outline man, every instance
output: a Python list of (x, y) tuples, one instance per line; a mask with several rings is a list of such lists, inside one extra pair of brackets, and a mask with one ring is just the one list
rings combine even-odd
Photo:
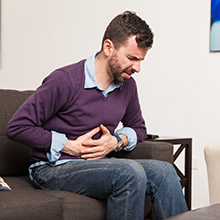
[[(135, 148), (137, 142), (143, 141), (146, 136), (146, 128), (139, 104), (136, 85), (132, 74), (140, 71), (140, 62), (145, 58), (147, 51), (152, 47), (153, 35), (148, 25), (134, 13), (127, 11), (113, 19), (107, 28), (103, 38), (101, 51), (86, 60), (58, 69), (44, 79), (43, 83), (36, 91), (14, 115), (7, 126), (7, 134), (9, 138), (24, 144), (31, 146), (30, 159), (30, 177), (37, 188), (66, 190), (99, 199), (108, 199), (106, 219), (111, 220), (117, 219), (124, 220), (142, 220), (144, 215), (144, 201), (146, 193), (151, 195), (157, 219), (163, 219), (182, 212), (187, 211), (186, 205), (179, 181), (173, 166), (165, 162), (149, 160), (133, 160), (109, 158), (105, 157), (111, 152), (123, 150), (129, 151)], [(115, 132), (116, 127), (121, 120), (124, 127)]]

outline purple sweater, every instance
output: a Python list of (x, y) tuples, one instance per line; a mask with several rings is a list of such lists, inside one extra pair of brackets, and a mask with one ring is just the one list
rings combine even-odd
[[(146, 136), (146, 127), (142, 116), (138, 98), (136, 84), (133, 78), (124, 83), (122, 89), (116, 89), (105, 98), (101, 91), (95, 88), (89, 89), (84, 89), (85, 78), (84, 69), (85, 59), (78, 63), (67, 66), (54, 71), (49, 76), (45, 78), (41, 86), (36, 91), (19, 109), (14, 115), (7, 125), (6, 132), (9, 138), (31, 147), (30, 156), (30, 164), (40, 161), (47, 161), (46, 153), (50, 152), (51, 140), (52, 135), (50, 131), (54, 131), (66, 134), (67, 138), (73, 140), (82, 135), (88, 132), (101, 124), (107, 127), (112, 135), (121, 120), (124, 126), (133, 128), (137, 135), (138, 142), (143, 141)], [(74, 157), (63, 153), (60, 159), (73, 159)], [(101, 132), (94, 136), (94, 140), (100, 138)]]

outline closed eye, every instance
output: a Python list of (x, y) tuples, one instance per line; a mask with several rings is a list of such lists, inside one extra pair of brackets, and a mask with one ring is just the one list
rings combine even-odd
[(138, 60), (138, 58), (134, 57), (128, 57), (129, 60)]
[(130, 57), (129, 55), (128, 59), (134, 61), (141, 61), (145, 59), (140, 59), (137, 57), (132, 57), (134, 56)]

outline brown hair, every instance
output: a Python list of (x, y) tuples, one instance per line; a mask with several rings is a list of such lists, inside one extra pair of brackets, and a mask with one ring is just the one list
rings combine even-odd
[(108, 39), (112, 41), (115, 47), (115, 48), (119, 48), (120, 46), (125, 44), (129, 37), (134, 36), (136, 36), (136, 41), (139, 47), (146, 48), (151, 48), (153, 43), (153, 34), (148, 24), (143, 20), (139, 17), (137, 16), (135, 12), (127, 11), (125, 11), (125, 12), (116, 16), (110, 23), (106, 29), (106, 30), (103, 37), (102, 44), (102, 48), (103, 46), (104, 41)]

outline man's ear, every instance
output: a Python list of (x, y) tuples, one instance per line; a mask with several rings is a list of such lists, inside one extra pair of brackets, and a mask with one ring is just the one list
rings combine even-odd
[(114, 49), (114, 45), (112, 41), (108, 39), (106, 39), (103, 44), (103, 50), (104, 54), (108, 57), (112, 54)]

